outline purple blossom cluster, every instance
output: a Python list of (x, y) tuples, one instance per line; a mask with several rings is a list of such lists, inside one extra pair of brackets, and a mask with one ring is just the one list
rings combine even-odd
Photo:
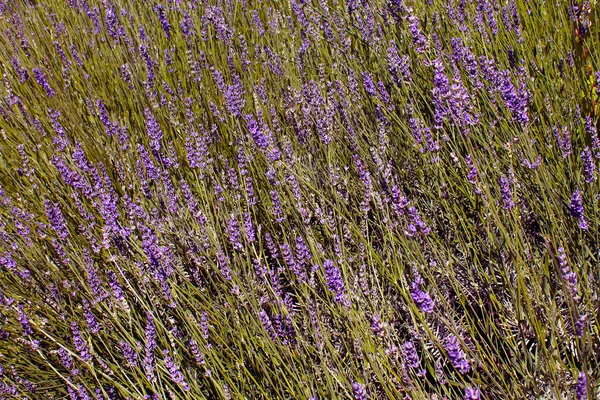
[(587, 230), (589, 227), (588, 223), (584, 215), (583, 199), (581, 190), (577, 189), (572, 194), (570, 205), (569, 208), (571, 216), (577, 219), (579, 227), (583, 230)]
[(350, 305), (350, 299), (347, 297), (345, 285), (341, 272), (339, 268), (335, 266), (334, 262), (330, 260), (326, 260), (323, 265), (325, 270), (325, 276), (328, 289), (334, 294), (334, 298), (336, 302), (342, 304), (347, 307), (351, 306)]
[(369, 397), (364, 386), (358, 382), (354, 382), (352, 385), (353, 394), (355, 400), (365, 400), (369, 399)]
[(409, 369), (415, 371), (416, 376), (425, 376), (426, 372), (424, 368), (421, 367), (419, 356), (416, 349), (414, 344), (411, 340), (402, 344), (402, 350), (406, 365)]
[(424, 312), (428, 314), (433, 312), (434, 308), (434, 303), (429, 294), (421, 289), (421, 286), (425, 283), (421, 276), (417, 275), (411, 285), (410, 292), (412, 298), (416, 305)]
[(578, 375), (577, 382), (575, 387), (576, 399), (579, 400), (586, 400), (587, 398), (587, 378), (585, 372), (580, 372)]
[(461, 348), (459, 343), (457, 337), (453, 335), (449, 335), (446, 340), (445, 346), (444, 347), (447, 353), (448, 358), (454, 367), (462, 374), (467, 374), (471, 370), (471, 366), (467, 359), (465, 354)]

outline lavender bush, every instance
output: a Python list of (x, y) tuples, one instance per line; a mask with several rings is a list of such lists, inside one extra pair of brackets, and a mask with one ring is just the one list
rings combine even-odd
[(484, 399), (597, 398), (600, 394), (598, 178), (600, 63), (597, 1), (467, 0), (297, 0), (265, 1), (241, 0), (62, 0), (58, 1), (0, 0), (0, 59), (3, 70), (0, 113), (0, 397), (22, 399)]

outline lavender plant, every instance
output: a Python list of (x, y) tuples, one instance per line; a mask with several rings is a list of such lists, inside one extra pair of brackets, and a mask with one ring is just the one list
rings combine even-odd
[(394, 399), (398, 398), (481, 399), (597, 398), (600, 394), (598, 173), (600, 65), (597, 1), (461, 0), (300, 0), (278, 1), (234, 0), (177, 1), (73, 0), (50, 2), (2, 0), (0, 4), (0, 60), (3, 72), (0, 88), (0, 398), (26, 399)]

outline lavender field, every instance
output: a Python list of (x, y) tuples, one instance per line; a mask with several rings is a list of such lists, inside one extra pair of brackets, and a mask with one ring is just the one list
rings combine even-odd
[(593, 0), (309, 0), (0, 0), (0, 342), (0, 399), (309, 399), (600, 399), (600, 239), (599, 218), (600, 10)]

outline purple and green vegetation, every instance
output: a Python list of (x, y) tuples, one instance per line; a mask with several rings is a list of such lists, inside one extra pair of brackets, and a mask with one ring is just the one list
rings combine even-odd
[(0, 268), (0, 397), (8, 399), (549, 399), (591, 399), (600, 397), (600, 259), (599, 198), (600, 30), (596, 0), (249, 0), (0, 0), (0, 8)]

